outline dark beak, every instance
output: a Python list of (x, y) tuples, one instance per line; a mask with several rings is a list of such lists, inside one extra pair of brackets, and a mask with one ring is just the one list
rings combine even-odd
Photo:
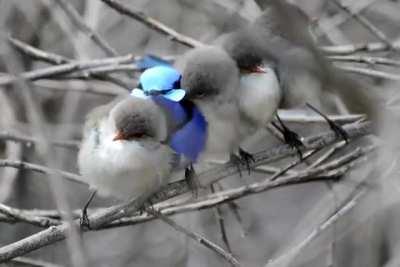
[(125, 134), (121, 131), (117, 131), (116, 135), (114, 136), (113, 141), (122, 140), (126, 140), (126, 138)]

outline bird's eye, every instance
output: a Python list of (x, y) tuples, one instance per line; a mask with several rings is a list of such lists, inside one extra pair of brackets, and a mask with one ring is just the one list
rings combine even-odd
[(196, 93), (196, 97), (201, 98), (202, 98), (206, 95), (205, 92), (201, 91)]
[(145, 135), (145, 133), (141, 132), (143, 133), (135, 133), (130, 136), (132, 138), (138, 139), (139, 138), (143, 138)]
[(177, 89), (181, 88), (181, 77), (180, 75), (179, 79), (174, 82), (171, 89)]
[(137, 88), (143, 90), (143, 88), (142, 83), (138, 83)]

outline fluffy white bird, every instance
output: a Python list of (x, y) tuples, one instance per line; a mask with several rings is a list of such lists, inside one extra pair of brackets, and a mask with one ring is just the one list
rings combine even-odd
[(168, 181), (176, 159), (175, 154), (170, 147), (161, 142), (167, 138), (167, 121), (159, 107), (149, 100), (129, 96), (127, 99), (115, 101), (105, 106), (98, 107), (89, 114), (85, 125), (84, 136), (78, 158), (78, 163), (81, 174), (91, 187), (98, 191), (102, 195), (108, 195), (123, 200), (130, 199), (141, 196), (149, 196), (157, 190)]

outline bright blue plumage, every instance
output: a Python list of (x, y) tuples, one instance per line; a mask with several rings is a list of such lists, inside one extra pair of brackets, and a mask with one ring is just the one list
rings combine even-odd
[(205, 147), (207, 135), (207, 123), (204, 117), (196, 106), (192, 103), (181, 101), (185, 95), (185, 91), (180, 88), (180, 81), (181, 77), (180, 73), (171, 66), (161, 65), (150, 68), (143, 72), (139, 79), (142, 90), (136, 88), (132, 92), (133, 96), (144, 98), (151, 98), (155, 103), (161, 107), (168, 117), (169, 127), (173, 131), (169, 135), (168, 141), (170, 146), (176, 153), (193, 162), (196, 162), (199, 156)]
[(196, 162), (199, 156), (205, 147), (207, 134), (207, 123), (204, 117), (201, 113), (197, 108), (198, 107), (192, 106), (192, 118), (179, 130), (172, 135), (170, 139), (170, 145), (173, 150), (178, 153), (182, 154), (192, 162)]

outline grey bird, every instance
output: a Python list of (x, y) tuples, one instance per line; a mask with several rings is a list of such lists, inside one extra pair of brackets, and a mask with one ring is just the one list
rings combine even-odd
[(186, 99), (194, 103), (204, 116), (207, 123), (207, 137), (204, 151), (201, 154), (199, 161), (205, 161), (219, 159), (227, 159), (230, 155), (238, 153), (240, 134), (238, 127), (240, 119), (238, 104), (236, 95), (239, 87), (239, 71), (231, 57), (222, 49), (218, 47), (207, 46), (193, 49), (179, 59), (175, 66), (182, 74), (181, 86), (186, 90)]
[(150, 100), (130, 96), (122, 101), (120, 99), (107, 105), (96, 108), (88, 115), (85, 126), (83, 139), (78, 158), (78, 163), (81, 174), (88, 184), (100, 194), (114, 197), (118, 199), (125, 200), (142, 196), (146, 197), (157, 191), (164, 184), (168, 181), (176, 159), (175, 154), (170, 147), (161, 142), (167, 137), (167, 121), (159, 107)]

